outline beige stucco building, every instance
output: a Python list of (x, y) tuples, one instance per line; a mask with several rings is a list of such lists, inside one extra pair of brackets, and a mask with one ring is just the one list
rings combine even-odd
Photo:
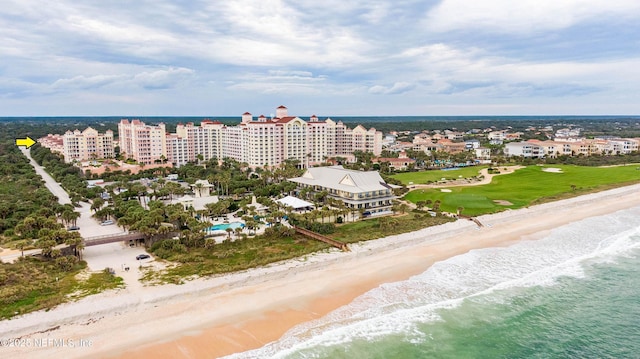
[(114, 154), (113, 131), (107, 130), (103, 135), (93, 128), (89, 127), (81, 132), (79, 130), (71, 131), (67, 131), (63, 136), (63, 152), (64, 158), (66, 163), (83, 161), (95, 159), (113, 158)]

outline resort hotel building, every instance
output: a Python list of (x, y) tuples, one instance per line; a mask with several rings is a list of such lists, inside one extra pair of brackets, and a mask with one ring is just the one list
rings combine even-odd
[(263, 115), (254, 118), (248, 111), (242, 115), (241, 123), (236, 126), (227, 126), (217, 121), (205, 120), (198, 126), (191, 123), (177, 125), (176, 134), (166, 134), (165, 125), (149, 126), (138, 120), (129, 121), (123, 118), (118, 126), (121, 153), (141, 163), (151, 164), (161, 159), (165, 159), (176, 166), (181, 166), (190, 161), (231, 158), (247, 164), (252, 167), (276, 166), (289, 159), (297, 160), (301, 167), (309, 167), (323, 162), (329, 157), (352, 156), (354, 151), (370, 152), (379, 157), (382, 150), (382, 133), (372, 128), (368, 130), (359, 125), (351, 130), (340, 121), (336, 122), (330, 119), (320, 120), (314, 115), (307, 121), (295, 116), (289, 116), (286, 107), (281, 106), (276, 109), (276, 117), (268, 118)]
[(325, 191), (331, 197), (343, 202), (351, 209), (361, 210), (364, 216), (388, 214), (392, 211), (392, 201), (398, 197), (393, 194), (393, 186), (385, 182), (377, 171), (358, 171), (345, 169), (341, 166), (331, 166), (329, 167), (314, 167), (306, 169), (305, 173), (300, 177), (289, 179), (289, 181), (296, 183), (300, 189), (304, 188), (308, 188), (314, 193)]

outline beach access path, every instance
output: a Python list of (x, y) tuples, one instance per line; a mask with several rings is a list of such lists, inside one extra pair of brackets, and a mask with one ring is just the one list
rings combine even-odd
[(138, 292), (110, 291), (62, 305), (52, 310), (28, 314), (8, 321), (0, 321), (0, 338), (38, 338), (44, 336), (53, 339), (65, 338), (90, 341), (92, 345), (81, 348), (57, 347), (8, 348), (7, 355), (13, 358), (86, 357), (153, 358), (211, 358), (259, 347), (280, 337), (293, 326), (322, 316), (350, 302), (358, 296), (384, 283), (399, 281), (423, 272), (434, 263), (475, 249), (509, 245), (521, 240), (536, 240), (548, 231), (569, 223), (629, 208), (640, 206), (640, 185), (634, 185), (549, 203), (477, 217), (485, 225), (481, 227), (470, 221), (462, 220), (413, 232), (350, 245), (352, 252), (342, 252), (336, 249), (244, 271), (188, 281), (184, 284), (143, 287)]

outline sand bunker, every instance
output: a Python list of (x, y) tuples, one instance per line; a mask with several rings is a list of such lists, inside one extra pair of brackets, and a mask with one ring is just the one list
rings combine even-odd
[(542, 170), (543, 172), (556, 173), (563, 173), (562, 169), (558, 168), (543, 168)]
[(446, 193), (451, 192), (453, 191), (449, 189), (448, 189), (442, 189), (439, 191), (444, 192), (448, 192)]
[(506, 206), (510, 206), (514, 204), (506, 200), (493, 200), (493, 202), (499, 205)]

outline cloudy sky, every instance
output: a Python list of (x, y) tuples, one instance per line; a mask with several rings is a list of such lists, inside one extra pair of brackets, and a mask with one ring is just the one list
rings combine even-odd
[(246, 111), (268, 115), (279, 105), (285, 104), (293, 115), (429, 115), (640, 114), (640, 0), (388, 0), (235, 0), (231, 1), (169, 0), (4, 0), (0, 9), (0, 116), (237, 116)]

